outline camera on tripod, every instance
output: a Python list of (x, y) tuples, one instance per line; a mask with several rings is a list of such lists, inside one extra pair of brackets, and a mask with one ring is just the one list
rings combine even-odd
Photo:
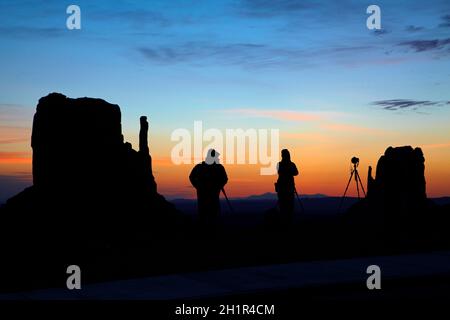
[(356, 183), (356, 187), (357, 191), (358, 199), (360, 199), (360, 187), (365, 197), (366, 195), (365, 190), (363, 185), (357, 168), (359, 164), (359, 158), (355, 156), (351, 158), (351, 162), (353, 165), (353, 169), (352, 167), (350, 177), (349, 179), (340, 203), (338, 213), (340, 213), (343, 201), (346, 196), (349, 186), (353, 178), (355, 178), (354, 179)]

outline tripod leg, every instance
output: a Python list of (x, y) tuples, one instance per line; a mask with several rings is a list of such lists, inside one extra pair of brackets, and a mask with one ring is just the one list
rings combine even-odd
[(345, 190), (343, 195), (343, 199), (345, 197), (347, 192), (353, 176), (354, 172), (352, 169), (352, 171), (349, 179)]
[(347, 184), (346, 188), (342, 197), (340, 203), (338, 211), (339, 214), (343, 203), (343, 201), (345, 197), (349, 187), (351, 181), (354, 173), (354, 169), (353, 171), (352, 169), (350, 177)]
[(362, 182), (360, 176), (358, 172), (356, 173), (357, 175), (357, 177), (362, 189), (364, 196), (365, 197), (366, 197), (366, 193)]
[(358, 180), (358, 172), (359, 171), (355, 170), (355, 179), (357, 191), (358, 199), (360, 199), (359, 185)]
[(296, 195), (298, 202), (299, 202), (302, 214), (304, 214), (305, 211), (304, 210), (303, 204), (295, 187), (294, 191)]

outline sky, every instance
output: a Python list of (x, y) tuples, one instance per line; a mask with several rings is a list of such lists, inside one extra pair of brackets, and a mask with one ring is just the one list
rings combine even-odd
[[(307, 0), (149, 1), (17, 1), (1, 0), (0, 9), (0, 203), (31, 184), (31, 156), (30, 138), (32, 119), (39, 98), (55, 91), (72, 98), (88, 96), (99, 98), (121, 106), (124, 138), (138, 148), (139, 116), (146, 115), (150, 122), (149, 142), (159, 192), (170, 198), (193, 197), (194, 191), (187, 177), (194, 164), (174, 165), (170, 152), (177, 143), (170, 140), (173, 131), (182, 127), (193, 132), (194, 121), (202, 121), (204, 129), (279, 129), (281, 148), (288, 148), (301, 173), (295, 180), (302, 194), (342, 195), (349, 176), (351, 156), (360, 157), (360, 174), (365, 184), (368, 165), (375, 167), (378, 159), (389, 146), (409, 145), (423, 148), (426, 161), (427, 194), (432, 197), (450, 196), (450, 93), (450, 2), (446, 0), (414, 1), (311, 1)], [(236, 197), (272, 192), (276, 176), (260, 176), (260, 164), (225, 165), (230, 178), (227, 188), (229, 196)], [(66, 27), (67, 7), (73, 3), (81, 8), (81, 30), (70, 30)], [(373, 3), (381, 8), (381, 30), (368, 30), (366, 8)], [(356, 194), (353, 185), (349, 195)]]

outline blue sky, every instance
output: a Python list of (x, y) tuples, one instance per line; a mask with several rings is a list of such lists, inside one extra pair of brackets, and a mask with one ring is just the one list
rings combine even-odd
[[(24, 126), (31, 125), (31, 116), (39, 97), (55, 91), (71, 97), (87, 96), (98, 97), (121, 106), (126, 137), (134, 142), (138, 126), (138, 117), (142, 114), (149, 115), (154, 135), (167, 142), (173, 128), (192, 127), (193, 120), (203, 120), (208, 126), (221, 128), (234, 127), (279, 127), (286, 132), (299, 132), (299, 124), (257, 115), (258, 110), (282, 110), (333, 115), (333, 122), (346, 125), (355, 124), (375, 130), (398, 130), (392, 141), (405, 141), (397, 137), (418, 134), (412, 143), (423, 144), (444, 144), (450, 141), (447, 126), (450, 113), (449, 101), (450, 73), (450, 2), (441, 0), (423, 1), (294, 1), (290, 0), (170, 1), (12, 1), (2, 0), (0, 4), (0, 126), (9, 126), (13, 118)], [(375, 32), (366, 28), (366, 9), (371, 3), (381, 7), (382, 30)], [(71, 4), (80, 5), (82, 30), (66, 29), (66, 7)], [(254, 111), (252, 116), (239, 114), (242, 109)], [(303, 129), (314, 131), (313, 124), (303, 123)], [(14, 146), (0, 145), (3, 152)], [(429, 136), (431, 127), (437, 134)], [(161, 152), (168, 151), (161, 145)]]

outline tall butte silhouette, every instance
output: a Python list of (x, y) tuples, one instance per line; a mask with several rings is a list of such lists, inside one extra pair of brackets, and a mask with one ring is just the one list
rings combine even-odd
[(411, 232), (424, 231), (424, 223), (432, 219), (430, 210), (433, 205), (432, 201), (427, 199), (425, 173), (425, 159), (421, 148), (408, 146), (401, 147), (389, 147), (379, 159), (376, 169), (376, 177), (372, 177), (372, 168), (369, 166), (367, 185), (367, 198), (359, 202), (349, 209), (348, 216), (352, 221), (367, 221), (372, 228), (379, 228), (388, 234), (400, 236), (400, 232)]
[(148, 235), (161, 229), (161, 224), (174, 224), (179, 216), (174, 206), (157, 193), (157, 186), (152, 171), (152, 162), (147, 141), (148, 127), (147, 117), (140, 117), (139, 151), (133, 150), (131, 144), (124, 141), (121, 126), (121, 112), (119, 106), (100, 99), (86, 98), (72, 99), (58, 93), (52, 93), (39, 100), (34, 117), (31, 144), (33, 151), (33, 185), (10, 199), (2, 209), (1, 238), (1, 247), (13, 255), (22, 257), (41, 255), (49, 256), (53, 259), (65, 256), (75, 258), (79, 255), (83, 256), (98, 249), (125, 245), (131, 241), (136, 241), (137, 236)]

